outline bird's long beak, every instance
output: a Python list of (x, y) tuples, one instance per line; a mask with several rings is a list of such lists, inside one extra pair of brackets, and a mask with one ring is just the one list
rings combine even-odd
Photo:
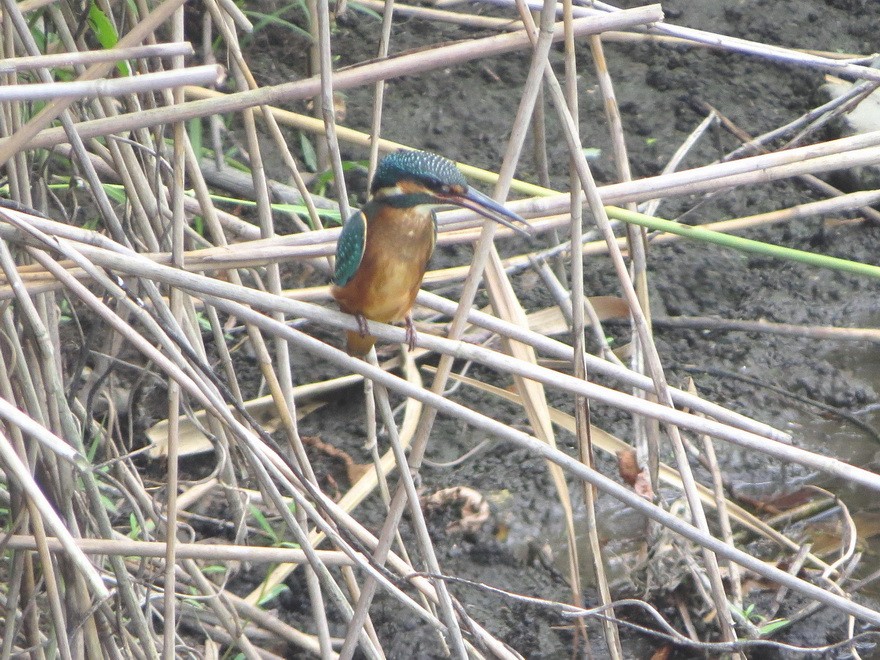
[[(475, 189), (468, 187), (467, 192), (450, 199), (454, 204), (470, 209), (511, 229), (529, 238), (533, 237), (531, 225), (522, 217), (506, 208), (491, 198)], [(512, 223), (517, 222), (524, 225), (526, 230)]]

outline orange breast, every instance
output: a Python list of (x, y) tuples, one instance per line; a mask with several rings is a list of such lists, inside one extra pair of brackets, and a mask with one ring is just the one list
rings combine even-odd
[(354, 314), (358, 312), (368, 319), (386, 323), (403, 320), (411, 310), (434, 247), (434, 227), (433, 214), (427, 209), (397, 209), (389, 207), (380, 207), (379, 212), (368, 221), (367, 237), (364, 256), (354, 276), (343, 287), (333, 286), (333, 294), (343, 311)]

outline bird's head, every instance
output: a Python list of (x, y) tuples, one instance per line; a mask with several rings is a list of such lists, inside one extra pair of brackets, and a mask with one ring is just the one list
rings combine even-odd
[(529, 232), (515, 225), (511, 221), (519, 223), (528, 228), (529, 224), (522, 218), (477, 190), (470, 187), (464, 176), (451, 160), (430, 152), (400, 150), (385, 157), (379, 164), (373, 179), (370, 192), (374, 200), (409, 207), (423, 205), (454, 205), (467, 208), (527, 236), (532, 236)]

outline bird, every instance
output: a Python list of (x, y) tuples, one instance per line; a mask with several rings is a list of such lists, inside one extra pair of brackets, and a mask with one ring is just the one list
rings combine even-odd
[(384, 323), (405, 322), (407, 343), (411, 351), (415, 348), (417, 334), (411, 316), (411, 311), (436, 243), (437, 227), (435, 207), (453, 205), (467, 208), (531, 238), (530, 232), (512, 223), (516, 222), (530, 228), (527, 221), (469, 185), (455, 163), (440, 155), (425, 151), (399, 150), (386, 156), (380, 161), (373, 178), (367, 203), (346, 220), (337, 242), (332, 294), (341, 310), (356, 317), (359, 331), (347, 331), (347, 350), (350, 355), (365, 356), (374, 345), (377, 338), (369, 334), (368, 320)]

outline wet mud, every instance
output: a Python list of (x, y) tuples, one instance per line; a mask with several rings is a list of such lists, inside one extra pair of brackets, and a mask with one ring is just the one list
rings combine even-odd
[[(854, 414), (877, 401), (880, 345), (732, 331), (674, 329), (658, 325), (654, 333), (670, 382), (683, 386), (689, 377), (703, 396), (792, 433), (796, 444), (876, 469), (878, 448), (865, 430), (789, 395), (795, 394)], [(779, 65), (761, 59), (694, 48), (608, 42), (606, 54), (622, 114), (634, 177), (655, 176), (702, 118), (699, 103), (708, 103), (754, 136), (779, 126), (824, 102), (822, 72)], [(441, 567), (449, 574), (532, 596), (567, 601), (562, 517), (544, 461), (491, 439), (486, 449), (455, 467), (424, 467), (420, 485), (426, 493), (460, 485), (478, 490), (491, 504), (491, 517), (476, 531), (448, 531), (458, 509), (451, 505), (428, 515)], [(653, 311), (656, 316), (701, 316), (851, 327), (876, 327), (880, 319), (876, 283), (868, 279), (684, 241), (649, 247), (648, 263)], [(388, 82), (382, 136), (489, 169), (499, 167), (529, 63), (528, 55), (515, 53)], [(858, 53), (876, 50), (880, 13), (866, 1), (824, 0), (671, 0), (663, 5), (668, 19), (677, 24), (787, 46)], [(450, 587), (478, 622), (529, 658), (570, 656), (575, 640), (573, 624), (548, 609), (519, 603), (463, 584)], [(663, 201), (657, 215), (696, 224), (779, 209), (818, 198), (806, 186), (793, 180), (731, 190), (708, 197), (686, 196)], [(750, 238), (877, 264), (880, 227), (836, 217), (807, 219), (747, 232)], [(831, 484), (821, 475), (719, 443), (715, 447), (733, 493), (764, 501), (810, 483), (836, 487), (846, 496), (869, 507), (870, 499), (843, 484)], [(618, 596), (643, 596), (645, 575), (633, 577), (636, 541), (645, 537), (645, 522), (603, 495), (601, 531)], [(278, 27), (267, 27), (255, 36), (247, 51), (261, 84), (272, 84), (307, 74), (307, 42)], [(427, 627), (379, 596), (371, 615), (389, 658), (436, 657), (441, 653), (437, 637)], [(614, 181), (610, 144), (589, 49), (579, 48), (581, 128), (585, 146), (595, 150), (591, 165), (600, 184)], [(302, 423), (302, 431), (344, 448), (362, 463), (369, 459), (363, 449), (361, 391), (356, 388)], [(332, 37), (339, 67), (375, 56), (380, 22), (351, 10)], [(403, 18), (394, 24), (393, 52), (488, 34), (477, 30)], [(432, 437), (427, 457), (438, 464), (456, 459), (486, 438), (441, 416)], [(842, 639), (845, 618), (823, 611), (782, 635), (789, 644), (822, 645)], [(563, 191), (568, 185), (566, 146), (551, 106), (546, 109), (551, 185)], [(510, 424), (526, 424), (521, 409), (472, 390), (459, 389), (451, 396)], [(595, 256), (584, 264), (587, 295), (618, 295), (619, 288), (607, 259)], [(719, 127), (697, 146), (682, 167), (710, 163), (739, 145)], [(372, 109), (372, 87), (346, 91), (346, 126), (368, 131)], [(694, 599), (688, 576), (681, 576), (679, 588), (649, 588), (655, 606), (681, 631), (674, 598)], [(530, 312), (553, 304), (534, 274), (517, 274), (513, 281)], [(279, 603), (295, 620), (309, 621), (303, 577), (294, 575)], [(593, 422), (627, 440), (632, 431), (626, 414), (593, 405)], [(627, 657), (648, 657), (662, 643), (625, 630)], [(469, 247), (439, 249), (432, 266), (467, 264)], [(849, 190), (866, 186), (859, 172), (831, 175), (832, 182)], [(382, 522), (381, 504), (371, 499), (358, 514), (377, 528)], [(591, 621), (587, 645), (595, 657), (604, 657), (601, 629)], [(537, 180), (528, 142), (517, 177)], [(303, 382), (320, 370), (305, 356), (293, 356)], [(600, 455), (598, 468), (616, 478), (616, 460)], [(551, 391), (551, 404), (570, 412), (572, 401)], [(365, 159), (365, 150), (344, 145), (345, 159)], [(867, 425), (880, 426), (880, 412), (859, 415)], [(790, 598), (777, 616), (786, 616), (803, 603)], [(712, 639), (712, 625), (696, 621), (702, 635)], [(560, 431), (560, 446), (573, 447), (573, 437)], [(623, 611), (622, 617), (645, 622), (637, 611)], [(499, 250), (510, 254), (520, 246), (500, 242)], [(562, 55), (557, 48), (552, 55), (561, 72)], [(587, 606), (596, 602), (594, 591), (587, 589)], [(822, 138), (847, 130), (840, 124)], [(669, 503), (680, 494), (663, 491)], [(757, 591), (749, 598), (760, 603), (764, 597)]]

